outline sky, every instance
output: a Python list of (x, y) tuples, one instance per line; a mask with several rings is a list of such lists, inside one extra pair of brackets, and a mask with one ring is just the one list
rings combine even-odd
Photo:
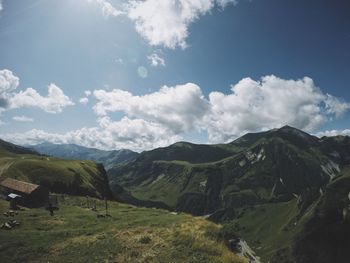
[(127, 149), (141, 151), (169, 145), (177, 141), (188, 141), (196, 143), (227, 143), (248, 132), (257, 132), (289, 125), (319, 136), (350, 135), (350, 90), (348, 77), (350, 73), (350, 3), (346, 0), (153, 0), (0, 0), (0, 138), (22, 145), (37, 144), (42, 142), (71, 143), (103, 149)]

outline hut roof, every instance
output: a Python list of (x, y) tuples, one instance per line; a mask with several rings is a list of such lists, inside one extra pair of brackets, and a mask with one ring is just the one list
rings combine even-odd
[(16, 180), (11, 178), (7, 178), (0, 182), (0, 185), (9, 189), (14, 190), (21, 193), (30, 194), (34, 191), (40, 186), (38, 185), (29, 183), (22, 181)]

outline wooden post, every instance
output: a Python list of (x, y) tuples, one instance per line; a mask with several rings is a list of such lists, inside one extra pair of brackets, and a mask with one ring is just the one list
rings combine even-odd
[(9, 202), (10, 206), (9, 209), (11, 210), (15, 210), (16, 208), (16, 200), (12, 198), (10, 200), (10, 204)]
[(105, 213), (107, 216), (108, 212), (108, 208), (107, 199), (105, 196), (104, 200), (105, 198)]

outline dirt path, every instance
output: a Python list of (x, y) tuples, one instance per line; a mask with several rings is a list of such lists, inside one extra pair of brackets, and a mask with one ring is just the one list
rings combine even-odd
[(0, 164), (0, 178), (4, 172), (9, 169), (9, 168), (13, 163), (13, 161), (12, 161), (8, 160), (10, 161), (3, 163), (2, 161)]

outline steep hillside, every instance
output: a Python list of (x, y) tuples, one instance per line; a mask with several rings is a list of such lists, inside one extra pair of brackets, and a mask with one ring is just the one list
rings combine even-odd
[[(350, 189), (346, 184), (334, 184), (339, 180), (344, 180), (344, 170), (350, 159), (349, 137), (325, 138), (320, 139), (299, 130), (287, 126), (282, 128), (254, 134), (248, 134), (226, 145), (203, 146), (196, 152), (197, 146), (192, 144), (188, 152), (181, 142), (181, 150), (186, 153), (174, 154), (175, 145), (143, 153), (132, 163), (118, 166), (108, 172), (112, 190), (115, 185), (121, 185), (135, 197), (142, 200), (161, 202), (174, 209), (198, 215), (211, 215), (212, 221), (230, 221), (237, 226), (235, 230), (255, 248), (260, 248), (257, 252), (265, 262), (307, 262), (296, 256), (302, 250), (305, 257), (313, 258), (315, 251), (298, 249), (300, 243), (309, 238), (308, 231), (317, 233), (317, 229), (309, 227), (326, 200), (327, 196), (332, 196), (337, 203), (342, 197), (330, 194), (330, 189), (344, 185), (344, 193)], [(224, 152), (221, 156), (213, 153), (217, 149)], [(328, 241), (323, 244), (335, 246)], [(333, 255), (330, 248), (328, 255)], [(331, 212), (325, 209), (327, 215)]]
[(106, 170), (111, 168), (115, 165), (127, 163), (134, 160), (138, 155), (138, 153), (126, 149), (110, 151), (105, 151), (93, 148), (89, 148), (73, 144), (55, 144), (46, 142), (41, 144), (30, 146), (29, 147), (42, 154), (53, 156), (59, 158), (66, 159), (85, 160), (89, 160), (93, 161), (97, 163), (102, 163)]
[[(243, 263), (247, 261), (233, 254), (224, 244), (220, 236), (220, 226), (202, 219), (183, 214), (175, 214), (168, 211), (133, 207), (115, 202), (108, 202), (108, 217), (103, 216), (105, 212), (103, 202), (96, 200), (97, 211), (92, 211), (86, 207), (85, 198), (65, 196), (65, 199), (59, 198), (59, 209), (52, 218), (45, 209), (28, 209), (20, 212), (13, 218), (21, 224), (11, 230), (0, 229), (0, 257), (2, 263), (37, 262), (108, 262), (131, 263), (173, 263), (180, 262), (203, 263)], [(0, 215), (8, 210), (8, 203), (0, 199)], [(0, 223), (10, 219), (3, 217)]]
[(46, 186), (50, 191), (60, 193), (67, 193), (77, 195), (89, 195), (98, 197), (111, 196), (108, 185), (106, 173), (103, 166), (90, 161), (64, 160), (40, 155), (32, 150), (6, 143), (1, 143), (7, 147), (0, 146), (0, 181), (4, 178), (9, 177)]

